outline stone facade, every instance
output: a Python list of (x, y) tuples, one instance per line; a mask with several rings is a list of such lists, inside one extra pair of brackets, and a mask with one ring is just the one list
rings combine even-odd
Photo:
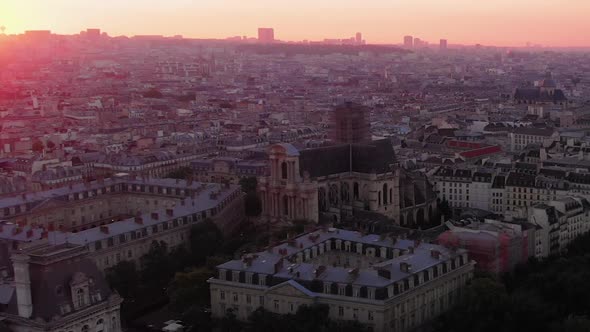
[[(218, 266), (218, 276), (209, 280), (211, 290), (212, 312), (214, 317), (223, 317), (227, 310), (233, 310), (239, 319), (244, 320), (259, 307), (280, 314), (295, 313), (300, 305), (328, 304), (330, 317), (337, 320), (356, 320), (368, 326), (372, 331), (407, 331), (418, 327), (447, 310), (456, 302), (464, 285), (472, 278), (473, 266), (464, 250), (450, 250), (436, 245), (333, 229), (328, 229), (307, 234), (260, 253), (243, 256), (242, 260), (231, 261)], [(371, 267), (355, 263), (370, 260), (375, 262)], [(332, 261), (337, 255), (342, 259), (338, 262)], [(326, 259), (334, 265), (322, 265)]]
[(300, 151), (290, 144), (278, 144), (271, 146), (269, 151), (270, 165), (270, 175), (259, 179), (259, 192), (262, 198), (263, 218), (273, 223), (303, 219), (319, 222), (320, 218), (336, 222), (358, 210), (376, 212), (394, 220), (398, 225), (418, 227), (438, 222), (438, 215), (435, 195), (431, 185), (424, 175), (405, 171), (396, 165), (393, 149), (387, 140), (355, 145), (341, 145)]

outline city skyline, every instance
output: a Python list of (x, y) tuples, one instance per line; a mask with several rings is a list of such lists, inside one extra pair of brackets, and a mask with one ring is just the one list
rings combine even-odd
[(348, 38), (360, 30), (369, 44), (400, 44), (404, 35), (411, 35), (436, 44), (441, 39), (448, 39), (450, 44), (479, 44), (499, 46), (523, 46), (528, 43), (554, 47), (588, 47), (590, 43), (583, 35), (572, 34), (571, 31), (584, 31), (590, 29), (590, 23), (583, 17), (590, 9), (590, 3), (577, 0), (562, 2), (537, 1), (523, 0), (516, 3), (504, 0), (483, 4), (465, 0), (443, 1), (424, 0), (394, 3), (378, 0), (371, 0), (363, 2), (348, 0), (335, 3), (331, 0), (319, 4), (306, 0), (287, 6), (266, 0), (256, 0), (245, 3), (236, 0), (191, 2), (186, 0), (174, 0), (163, 4), (156, 1), (140, 2), (136, 0), (121, 2), (109, 1), (98, 4), (87, 1), (79, 1), (73, 4), (65, 0), (58, 0), (48, 3), (36, 0), (0, 4), (0, 25), (5, 26), (7, 34), (18, 34), (26, 30), (47, 29), (59, 34), (74, 34), (91, 27), (97, 27), (113, 36), (154, 34), (169, 35), (182, 35), (189, 38), (212, 38), (221, 39), (233, 36), (243, 36), (256, 37), (258, 27), (271, 27), (275, 29), (275, 39), (288, 41), (321, 40), (328, 38)]

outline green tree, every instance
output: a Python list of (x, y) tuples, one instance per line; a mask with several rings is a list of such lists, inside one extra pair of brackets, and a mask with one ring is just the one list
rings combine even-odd
[(161, 241), (159, 242), (154, 240), (151, 244), (150, 250), (143, 256), (141, 258), (143, 268), (141, 272), (141, 277), (143, 284), (154, 290), (163, 290), (168, 284), (174, 272), (172, 266), (168, 253), (168, 247), (165, 241)]
[(438, 204), (438, 209), (443, 216), (444, 216), (444, 220), (446, 221), (452, 217), (452, 212), (449, 204), (447, 200), (443, 199)]
[(182, 312), (188, 308), (195, 307), (203, 307), (209, 304), (210, 300), (210, 293), (207, 281), (209, 278), (214, 276), (214, 272), (207, 268), (202, 267), (198, 268), (195, 268), (187, 272), (177, 272), (169, 290), (171, 308), (177, 311)]
[(261, 201), (257, 194), (255, 193), (247, 193), (244, 199), (244, 204), (245, 212), (246, 216), (251, 217), (255, 217), (259, 216), (262, 212), (262, 206)]
[(257, 178), (255, 177), (246, 177), (248, 178), (244, 178), (240, 179), (239, 183), (241, 187), (243, 192), (248, 193), (255, 193), (257, 188)]
[(580, 332), (590, 332), (590, 319), (586, 316), (579, 316), (569, 315), (558, 329), (554, 329), (555, 331)]
[(245, 212), (246, 216), (251, 217), (256, 217), (260, 215), (262, 211), (262, 206), (261, 201), (257, 193), (257, 178), (255, 177), (241, 178), (239, 182), (243, 192), (247, 194), (244, 199)]
[(236, 314), (234, 313), (233, 309), (228, 309), (226, 315), (222, 318), (220, 326), (222, 332), (240, 332), (242, 329), (241, 323), (237, 320)]
[(221, 232), (211, 220), (208, 219), (191, 227), (190, 234), (190, 251), (193, 259), (193, 263), (197, 265), (201, 265), (206, 262), (207, 257), (214, 255), (221, 247), (223, 243), (223, 236)]
[(134, 263), (129, 261), (123, 261), (106, 270), (106, 279), (110, 286), (114, 289), (125, 299), (136, 297), (140, 278), (136, 267)]

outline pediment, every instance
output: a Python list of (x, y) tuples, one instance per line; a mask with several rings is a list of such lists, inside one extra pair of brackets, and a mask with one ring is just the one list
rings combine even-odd
[(277, 295), (297, 297), (302, 297), (309, 298), (314, 297), (314, 293), (308, 290), (296, 282), (291, 280), (281, 284), (275, 286), (268, 290), (268, 293)]

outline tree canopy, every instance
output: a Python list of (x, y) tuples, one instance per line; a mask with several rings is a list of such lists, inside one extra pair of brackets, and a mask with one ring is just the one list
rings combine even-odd
[(587, 281), (590, 280), (590, 233), (579, 237), (570, 244), (566, 253), (560, 256), (550, 257), (542, 261), (533, 260), (518, 267), (515, 271), (505, 275), (500, 279), (494, 279), (489, 277), (477, 278), (465, 289), (461, 302), (454, 308), (442, 316), (436, 323), (437, 330), (458, 332), (491, 331), (590, 331), (590, 286)]

